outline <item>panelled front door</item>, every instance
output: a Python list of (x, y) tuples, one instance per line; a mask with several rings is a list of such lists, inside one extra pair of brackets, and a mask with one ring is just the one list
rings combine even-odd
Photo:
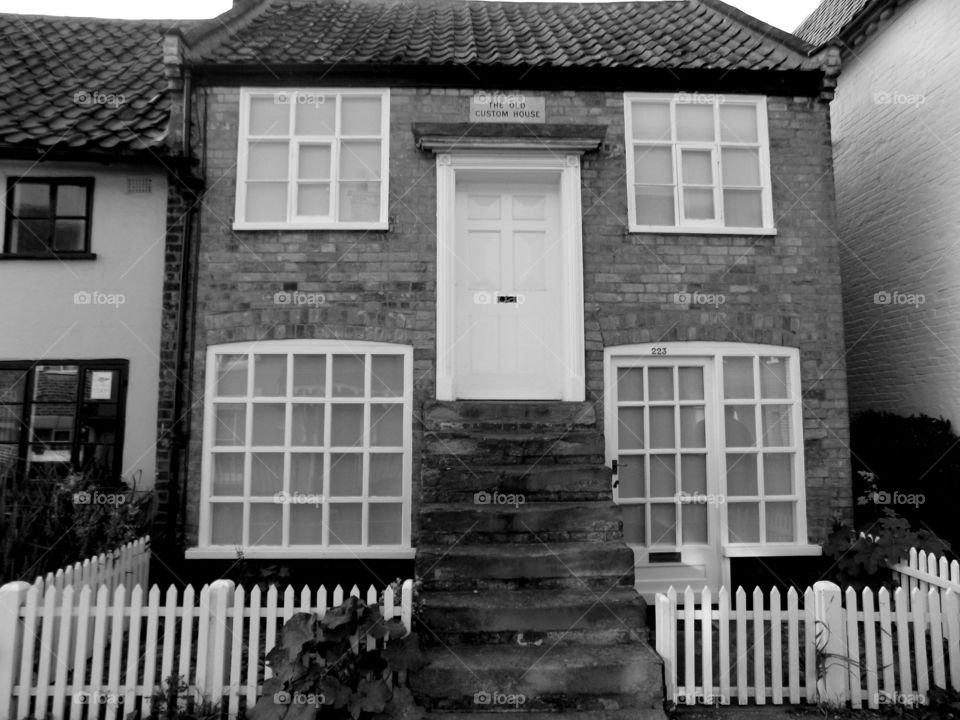
[(644, 594), (661, 591), (668, 586), (701, 588), (706, 585), (717, 591), (721, 581), (719, 469), (707, 450), (714, 445), (715, 408), (711, 406), (712, 359), (675, 359), (618, 357), (612, 360), (611, 389), (612, 422), (608, 423), (608, 451), (616, 468), (614, 500), (622, 505), (625, 541), (635, 550), (637, 588)]
[(455, 323), (454, 344), (455, 370), (454, 389), (457, 399), (562, 399), (564, 387), (562, 297), (560, 214), (560, 182), (547, 176), (505, 172), (494, 178), (457, 182), (455, 201), (455, 232), (453, 252)]

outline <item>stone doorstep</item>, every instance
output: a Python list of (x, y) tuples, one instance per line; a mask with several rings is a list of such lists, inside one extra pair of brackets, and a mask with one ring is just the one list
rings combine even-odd
[(422, 536), (434, 533), (468, 532), (472, 535), (492, 533), (513, 533), (524, 534), (548, 532), (555, 536), (564, 532), (608, 532), (619, 534), (620, 524), (620, 510), (613, 502), (575, 503), (526, 502), (526, 498), (497, 491), (486, 493), (487, 503), (459, 503), (425, 504), (420, 506), (420, 527)]
[(472, 502), (477, 492), (498, 492), (508, 494), (523, 494), (526, 501), (573, 502), (610, 501), (612, 497), (612, 474), (609, 468), (601, 464), (556, 464), (551, 462), (532, 465), (466, 465), (459, 463), (439, 468), (424, 468), (420, 476), (424, 500), (431, 503)]
[(597, 418), (595, 406), (590, 402), (544, 402), (486, 401), (428, 401), (423, 403), (422, 418), (424, 428), (431, 431), (478, 429), (540, 429), (553, 428), (557, 430), (595, 427)]
[(667, 716), (662, 708), (631, 708), (618, 710), (540, 712), (520, 710), (506, 710), (500, 709), (481, 712), (428, 712), (423, 720), (491, 720), (492, 716), (501, 717), (521, 716), (523, 720), (667, 720)]

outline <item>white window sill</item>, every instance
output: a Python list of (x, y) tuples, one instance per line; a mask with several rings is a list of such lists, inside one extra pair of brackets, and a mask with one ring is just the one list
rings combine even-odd
[(780, 557), (801, 556), (816, 557), (822, 555), (822, 547), (818, 545), (784, 543), (786, 544), (757, 544), (725, 545), (722, 549), (724, 557), (733, 558), (758, 557)]
[(248, 223), (234, 222), (231, 229), (241, 231), (256, 230), (302, 231), (319, 230), (368, 230), (385, 231), (389, 229), (389, 222), (363, 222), (357, 223), (341, 222), (295, 223), (282, 222), (278, 223)]
[[(306, 546), (301, 548), (279, 548), (257, 547), (242, 548), (244, 559), (395, 559), (399, 560), (414, 559), (416, 548), (378, 547), (362, 547), (314, 548)], [(238, 546), (208, 546), (188, 548), (185, 552), (186, 559), (236, 559), (238, 554)]]
[(776, 237), (778, 233), (776, 228), (740, 228), (695, 226), (695, 227), (661, 226), (644, 226), (630, 225), (628, 231), (632, 234), (666, 234), (689, 235), (758, 236)]

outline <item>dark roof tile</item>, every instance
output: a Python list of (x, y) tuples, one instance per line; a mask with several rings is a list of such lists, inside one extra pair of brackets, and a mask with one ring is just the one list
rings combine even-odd
[(795, 34), (813, 45), (818, 46), (836, 37), (845, 26), (867, 5), (870, 0), (823, 0), (810, 16), (795, 30)]

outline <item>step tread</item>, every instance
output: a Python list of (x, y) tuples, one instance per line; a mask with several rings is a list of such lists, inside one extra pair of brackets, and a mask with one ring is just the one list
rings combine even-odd
[(642, 662), (661, 662), (647, 643), (631, 644), (602, 646), (588, 645), (556, 645), (545, 652), (544, 647), (507, 645), (458, 645), (435, 648), (429, 647), (424, 650), (430, 667), (435, 670), (447, 669), (474, 674), (490, 671), (502, 672), (509, 668), (523, 674), (525, 668), (536, 666), (542, 671), (556, 666), (568, 672), (572, 669), (615, 666), (620, 667)]
[(643, 602), (641, 597), (634, 589), (616, 587), (606, 592), (600, 593), (576, 590), (538, 590), (534, 589), (516, 590), (464, 591), (424, 591), (422, 595), (425, 609), (442, 609), (468, 607), (501, 608), (528, 608), (535, 609), (560, 608), (584, 605), (605, 604), (617, 604), (631, 602)]
[(482, 512), (507, 512), (526, 513), (549, 512), (565, 510), (575, 510), (579, 513), (595, 510), (600, 511), (616, 510), (619, 506), (615, 502), (602, 500), (586, 502), (588, 501), (537, 501), (525, 502), (518, 505), (508, 503), (504, 504), (459, 502), (425, 503), (420, 505), (420, 514), (435, 512), (463, 511)]
[(628, 708), (630, 709), (595, 711), (577, 711), (573, 710), (552, 712), (543, 712), (520, 710), (495, 710), (475, 712), (454, 712), (450, 711), (438, 712), (429, 712), (425, 715), (424, 720), (493, 720), (505, 716), (525, 720), (668, 720), (665, 712), (660, 708)]
[(471, 557), (482, 556), (494, 558), (501, 557), (519, 557), (523, 558), (538, 557), (554, 557), (558, 555), (603, 555), (613, 552), (620, 552), (630, 549), (622, 542), (559, 542), (546, 545), (534, 543), (502, 543), (494, 545), (456, 545), (451, 547), (443, 545), (420, 545), (419, 554), (439, 553), (447, 557)]

